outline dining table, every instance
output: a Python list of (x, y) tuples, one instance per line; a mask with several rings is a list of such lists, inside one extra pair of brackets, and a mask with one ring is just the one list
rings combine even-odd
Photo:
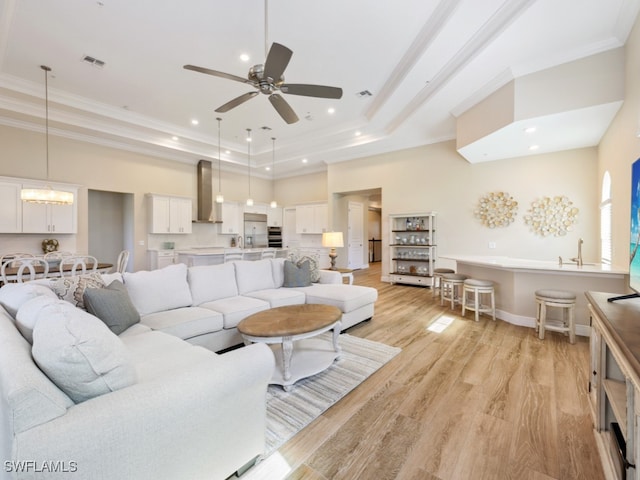
[[(102, 262), (98, 262), (96, 269), (96, 271), (103, 273), (109, 272), (113, 267), (113, 263)], [(6, 266), (5, 271), (5, 276), (10, 280), (18, 274), (19, 267)], [(60, 275), (59, 267), (57, 264), (49, 265), (48, 277), (59, 277)], [(36, 277), (37, 278), (44, 278), (44, 269), (43, 265), (35, 264), (33, 267)], [(63, 272), (72, 272), (73, 264), (63, 265)], [(87, 272), (93, 271), (93, 264), (87, 264)], [(28, 274), (28, 269), (24, 273)]]

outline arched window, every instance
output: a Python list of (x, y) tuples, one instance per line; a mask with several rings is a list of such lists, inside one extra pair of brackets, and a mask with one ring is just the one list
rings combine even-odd
[(612, 211), (611, 194), (611, 178), (609, 172), (605, 171), (602, 182), (602, 188), (600, 208), (600, 232), (601, 254), (601, 263), (606, 264), (611, 264), (612, 260), (612, 236), (611, 232), (612, 228)]

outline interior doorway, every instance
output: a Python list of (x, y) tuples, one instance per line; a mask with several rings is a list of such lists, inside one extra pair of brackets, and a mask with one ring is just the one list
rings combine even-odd
[(95, 190), (88, 190), (88, 245), (89, 253), (103, 262), (115, 264), (119, 253), (123, 250), (129, 250), (131, 254), (129, 262), (128, 269), (134, 264), (135, 251), (134, 247), (133, 194)]

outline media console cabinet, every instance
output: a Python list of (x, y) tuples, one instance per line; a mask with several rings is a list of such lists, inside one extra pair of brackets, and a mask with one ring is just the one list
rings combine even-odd
[(594, 431), (606, 479), (631, 479), (640, 480), (640, 469), (638, 463), (640, 456), (640, 298), (635, 298), (608, 302), (609, 298), (618, 296), (620, 294), (588, 291), (586, 295), (591, 316), (589, 399), (594, 426)]

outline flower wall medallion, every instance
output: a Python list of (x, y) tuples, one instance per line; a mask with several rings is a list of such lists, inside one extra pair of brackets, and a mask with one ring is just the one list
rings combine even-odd
[(481, 198), (473, 215), (480, 220), (482, 224), (490, 228), (503, 227), (509, 226), (515, 219), (517, 212), (518, 202), (514, 200), (512, 196), (505, 192), (492, 192)]
[(555, 197), (546, 197), (533, 201), (527, 215), (525, 215), (524, 220), (525, 224), (529, 226), (533, 232), (544, 237), (549, 235), (560, 236), (564, 236), (571, 230), (573, 225), (577, 223), (577, 217), (580, 210), (565, 196), (557, 196)]

